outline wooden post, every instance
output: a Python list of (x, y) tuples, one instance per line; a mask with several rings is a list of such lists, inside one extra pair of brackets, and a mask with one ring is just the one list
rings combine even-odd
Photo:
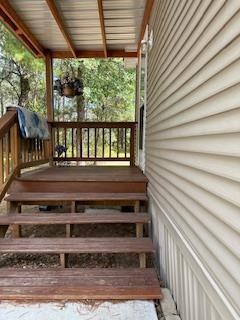
[[(9, 215), (17, 213), (21, 213), (21, 207), (18, 202), (15, 202), (11, 201), (8, 206), (8, 213)], [(17, 238), (21, 237), (21, 226), (19, 225), (11, 225), (12, 236), (13, 238)]]
[[(10, 129), (12, 130), (11, 133), (11, 152), (13, 160), (14, 166), (14, 168), (16, 168), (20, 165), (22, 161), (21, 148), (21, 142), (19, 129), (17, 123), (15, 123), (13, 127)], [(20, 174), (20, 170), (15, 174), (18, 175)]]
[(46, 70), (46, 94), (47, 112), (47, 117), (48, 121), (52, 121), (54, 120), (53, 103), (53, 71), (52, 58), (50, 53), (47, 53), (46, 56), (45, 60)]
[[(72, 237), (73, 225), (71, 224), (66, 224), (66, 237)], [(75, 213), (76, 211), (76, 203), (77, 202), (73, 201), (71, 203), (71, 213)]]
[(139, 254), (140, 264), (140, 268), (146, 268), (146, 253), (141, 253)]
[[(52, 58), (50, 53), (47, 53), (46, 56), (45, 60), (46, 72), (46, 94), (47, 114), (47, 120), (50, 122), (54, 120), (54, 110), (53, 91), (53, 67)], [(51, 127), (49, 124), (50, 134), (50, 160), (50, 165), (53, 165), (53, 159), (52, 161), (53, 155), (53, 150), (52, 143), (53, 145), (52, 136)]]
[(135, 166), (135, 139), (136, 129), (135, 124), (131, 127), (130, 136), (131, 134), (130, 139), (130, 166)]
[(68, 255), (64, 253), (61, 253), (60, 256), (60, 264), (62, 268), (67, 268), (68, 266)]

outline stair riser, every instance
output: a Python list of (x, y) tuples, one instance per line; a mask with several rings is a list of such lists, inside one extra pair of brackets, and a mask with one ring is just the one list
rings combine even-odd
[(118, 183), (112, 182), (57, 182), (35, 181), (37, 182), (31, 181), (19, 181), (15, 180), (12, 185), (10, 191), (11, 192), (63, 192), (67, 193), (82, 192), (86, 193), (91, 192), (96, 193), (94, 192), (107, 193), (146, 193), (146, 182), (116, 182)]

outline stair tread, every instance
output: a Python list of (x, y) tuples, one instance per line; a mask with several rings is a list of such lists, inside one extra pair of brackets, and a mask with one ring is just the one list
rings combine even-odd
[(35, 192), (20, 192), (18, 193), (12, 193), (5, 198), (6, 201), (97, 201), (120, 200), (122, 201), (127, 200), (141, 200), (146, 201), (148, 196), (144, 193), (47, 193), (41, 192), (43, 193)]
[(106, 238), (12, 238), (8, 238), (0, 239), (0, 253), (49, 253), (53, 254), (68, 253), (147, 253), (154, 252), (152, 242), (150, 238), (111, 238)]
[(149, 214), (145, 213), (97, 213), (53, 213), (31, 213), (13, 214), (2, 216), (0, 216), (0, 225), (15, 224), (30, 225), (35, 224), (39, 225), (52, 224), (76, 224), (99, 223), (148, 223), (150, 219)]
[(153, 268), (139, 269), (121, 269), (109, 268), (102, 269), (98, 268), (94, 269), (46, 269), (38, 270), (8, 269), (0, 269), (0, 300), (65, 300), (88, 299), (108, 299), (112, 300), (117, 299), (161, 299), (162, 293), (156, 272)]

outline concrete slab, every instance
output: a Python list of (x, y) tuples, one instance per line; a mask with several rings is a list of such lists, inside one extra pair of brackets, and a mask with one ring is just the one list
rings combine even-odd
[(162, 288), (163, 298), (161, 301), (161, 305), (162, 311), (165, 316), (172, 315), (177, 315), (177, 312), (176, 305), (172, 297), (170, 290), (166, 288), (164, 288), (163, 290)]
[(121, 302), (115, 303), (107, 302), (87, 304), (82, 302), (76, 303), (47, 303), (31, 304), (29, 303), (19, 304), (11, 302), (4, 302), (0, 303), (0, 320), (70, 320), (114, 320), (157, 320), (157, 316), (154, 304), (152, 301), (127, 301), (125, 302)]

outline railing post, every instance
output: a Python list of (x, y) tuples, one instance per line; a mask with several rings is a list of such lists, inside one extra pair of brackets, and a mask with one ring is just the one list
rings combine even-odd
[(48, 121), (53, 121), (54, 117), (53, 102), (53, 63), (51, 54), (48, 52), (47, 51), (45, 60), (46, 82), (46, 95), (47, 113), (47, 117)]
[(130, 134), (130, 166), (135, 166), (135, 140), (136, 128), (135, 124), (132, 124)]
[(49, 124), (50, 140), (45, 142), (47, 153), (46, 152), (45, 157), (47, 156), (49, 158), (49, 162), (50, 166), (54, 166), (54, 162), (53, 160), (55, 149), (55, 128), (53, 128), (53, 126)]
[[(21, 139), (18, 124), (16, 122), (10, 130), (11, 148), (11, 155), (13, 162), (13, 168), (15, 169), (19, 167), (22, 161), (21, 144)], [(20, 173), (20, 168), (16, 173), (16, 175), (19, 175)]]

